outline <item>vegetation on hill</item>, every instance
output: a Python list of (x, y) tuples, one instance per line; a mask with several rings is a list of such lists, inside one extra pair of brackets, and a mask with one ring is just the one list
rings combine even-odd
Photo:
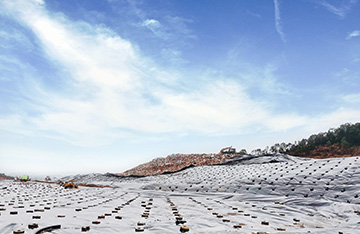
[(312, 135), (307, 139), (303, 139), (299, 141), (297, 141), (293, 144), (289, 143), (278, 143), (270, 147), (266, 147), (264, 150), (259, 149), (253, 150), (252, 153), (257, 155), (262, 154), (264, 155), (276, 153), (283, 153), (298, 156), (324, 156), (322, 157), (331, 156), (351, 156), (360, 153), (360, 123), (353, 124), (349, 123), (346, 123), (337, 128), (332, 128), (325, 132), (320, 133)]
[[(312, 135), (307, 139), (303, 139), (292, 144), (290, 143), (278, 143), (270, 147), (268, 146), (264, 149), (257, 149), (252, 151), (251, 154), (258, 155), (272, 155), (278, 153), (307, 157), (318, 158), (340, 157), (349, 156), (360, 155), (360, 123), (353, 124), (349, 123), (346, 123), (337, 128), (332, 128), (326, 132)], [(142, 164), (136, 167), (121, 173), (121, 175), (150, 175), (166, 173), (177, 171), (190, 166), (196, 166), (215, 165), (223, 162), (237, 155), (240, 156), (248, 153), (243, 149), (239, 152), (235, 152), (228, 154), (224, 154), (224, 152), (213, 154), (174, 154), (164, 158), (157, 158), (147, 163)], [(227, 149), (232, 147), (227, 147)]]

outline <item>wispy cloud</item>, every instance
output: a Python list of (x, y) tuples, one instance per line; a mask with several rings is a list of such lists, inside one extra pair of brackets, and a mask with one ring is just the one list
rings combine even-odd
[[(50, 88), (43, 80), (51, 79), (35, 72), (29, 72), (31, 67), (17, 67), (12, 75), (25, 77), (17, 83), (21, 87), (17, 90), (20, 97), (12, 104), (14, 108), (8, 113), (0, 113), (0, 129), (21, 134), (32, 134), (59, 139), (79, 145), (105, 145), (117, 138), (126, 139), (142, 136), (185, 135), (193, 133), (211, 135), (225, 135), (238, 134), (250, 128), (272, 131), (281, 131), (300, 126), (306, 126), (309, 117), (293, 113), (278, 113), (273, 109), (270, 101), (256, 99), (249, 94), (247, 88), (240, 82), (217, 73), (205, 75), (201, 80), (197, 80), (197, 73), (177, 71), (162, 67), (149, 57), (145, 57), (138, 48), (107, 27), (97, 25), (93, 26), (81, 21), (73, 22), (61, 14), (50, 14), (42, 2), (14, 0), (15, 1), (0, 1), (1, 7), (12, 19), (16, 20), (34, 34), (45, 58), (61, 71), (54, 78), (61, 78), (62, 82), (59, 89)], [(263, 69), (264, 81), (264, 93), (267, 86), (270, 90), (281, 86), (274, 75), (274, 67), (268, 66)], [(190, 75), (194, 76), (193, 85), (187, 85), (183, 78)], [(247, 80), (263, 76), (256, 73), (247, 73)], [(277, 20), (280, 21), (278, 1), (274, 1), (278, 14)], [(149, 19), (147, 25), (155, 26), (157, 21)], [(182, 19), (174, 18), (175, 23), (181, 26)]]
[(337, 109), (330, 113), (319, 115), (307, 120), (307, 124), (303, 126), (311, 132), (314, 133), (322, 131), (326, 131), (331, 127), (335, 127), (347, 122), (354, 123), (358, 122), (360, 117), (360, 110), (356, 109), (342, 107)]
[(359, 104), (360, 102), (360, 94), (351, 94), (343, 96), (342, 95), (342, 100), (348, 103), (353, 104)]
[(323, 1), (319, 1), (318, 3), (323, 6), (330, 12), (334, 14), (339, 16), (340, 18), (344, 18), (351, 9), (353, 5), (357, 4), (357, 0), (353, 0), (343, 1), (342, 2), (340, 6), (335, 6), (331, 4), (324, 0)]
[[(236, 82), (215, 77), (206, 78), (207, 85), (200, 84), (194, 89), (176, 81), (178, 77), (184, 76), (179, 72), (168, 71), (142, 55), (130, 42), (123, 39), (108, 28), (89, 25), (83, 22), (72, 22), (62, 15), (49, 15), (43, 4), (23, 4), (24, 1), (2, 2), (3, 7), (15, 19), (31, 30), (37, 38), (49, 61), (53, 61), (70, 76), (65, 80), (65, 90), (52, 91), (35, 76), (27, 77), (29, 81), (23, 84), (22, 95), (32, 102), (23, 104), (23, 114), (13, 113), (9, 116), (2, 116), (1, 128), (9, 130), (9, 120), (15, 115), (14, 124), (20, 128), (40, 131), (40, 134), (69, 141), (75, 144), (104, 144), (113, 138), (135, 136), (139, 133), (160, 134), (164, 133), (185, 134), (192, 132), (211, 134), (233, 134), (245, 127), (256, 125), (271, 129), (271, 122), (277, 118), (266, 103), (255, 101), (247, 93), (243, 86)], [(147, 25), (157, 25), (157, 21), (148, 20)], [(286, 128), (299, 124), (290, 121)], [(27, 72), (25, 68), (22, 75), (26, 76)], [(172, 19), (179, 24), (180, 19)], [(290, 115), (290, 119), (297, 119)]]
[(152, 33), (158, 37), (162, 38), (163, 39), (167, 39), (169, 35), (165, 32), (163, 27), (159, 21), (155, 19), (146, 19), (146, 20), (142, 22), (142, 26), (148, 28)]
[[(358, 87), (360, 83), (359, 82), (359, 72), (351, 70), (350, 70), (347, 68), (343, 68), (341, 71), (334, 73), (334, 76), (342, 81), (343, 83), (353, 87)], [(357, 61), (352, 61), (355, 62)]]
[(157, 28), (161, 27), (161, 25), (159, 21), (154, 19), (148, 19), (144, 21), (143, 24), (145, 26), (151, 29), (153, 28)]
[(256, 13), (253, 12), (247, 9), (246, 12), (247, 14), (260, 19), (261, 18), (262, 18), (260, 14)]
[[(172, 12), (151, 11), (151, 13), (142, 9), (142, 5), (135, 1), (128, 1), (130, 6), (129, 10), (131, 15), (132, 14), (137, 17), (141, 22), (136, 24), (140, 27), (144, 27), (151, 31), (156, 37), (164, 40), (168, 43), (170, 42), (184, 44), (188, 39), (192, 40), (196, 38), (191, 30), (189, 29), (188, 24), (192, 23), (192, 19), (187, 19), (176, 15)], [(181, 38), (181, 40), (178, 39)]]
[(348, 40), (354, 37), (359, 37), (360, 35), (360, 30), (356, 30), (348, 34), (349, 35), (345, 38)]
[(281, 38), (284, 43), (286, 43), (285, 35), (282, 28), (282, 24), (280, 8), (280, 4), (279, 0), (274, 0), (275, 12), (275, 26), (277, 31)]
[(4, 30), (0, 30), (0, 40), (7, 43), (4, 43), (0, 44), (0, 47), (10, 48), (11, 47), (21, 47), (19, 46), (26, 48), (30, 50), (32, 49), (32, 45), (30, 41), (24, 34), (17, 30), (12, 30), (8, 31)]

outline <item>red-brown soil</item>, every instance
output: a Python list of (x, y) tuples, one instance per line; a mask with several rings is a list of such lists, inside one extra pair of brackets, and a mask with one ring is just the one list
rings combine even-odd
[(333, 144), (335, 145), (327, 146), (318, 146), (313, 150), (307, 153), (295, 154), (290, 153), (290, 155), (305, 157), (314, 158), (331, 158), (344, 157), (359, 156), (360, 154), (360, 147), (351, 147), (345, 148), (343, 147), (339, 144)]
[[(153, 175), (167, 173), (171, 172), (175, 172), (190, 166), (201, 166), (214, 165), (222, 163), (228, 159), (233, 157), (237, 154), (223, 154), (220, 153), (216, 154), (174, 154), (169, 156), (165, 158), (157, 158), (147, 163), (142, 164), (138, 166), (119, 174), (120, 175)], [(290, 155), (303, 157), (323, 159), (321, 158), (332, 158), (343, 157), (360, 156), (360, 147), (352, 147), (344, 148), (339, 144), (335, 144), (330, 146), (319, 146), (307, 153), (297, 154), (289, 152)]]
[(14, 178), (10, 176), (8, 176), (2, 173), (0, 173), (0, 180), (13, 180)]
[(119, 174), (120, 175), (153, 175), (166, 173), (178, 171), (187, 167), (192, 166), (200, 166), (213, 165), (221, 163), (225, 161), (229, 158), (233, 157), (237, 154), (223, 154), (219, 153), (217, 154), (176, 154), (170, 155), (165, 158), (157, 158), (147, 163), (142, 164), (136, 167)]

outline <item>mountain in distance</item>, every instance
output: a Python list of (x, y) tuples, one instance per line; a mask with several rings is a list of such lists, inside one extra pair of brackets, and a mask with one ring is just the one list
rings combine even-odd
[[(294, 144), (290, 143), (278, 143), (272, 146), (268, 146), (263, 149), (256, 149), (251, 151), (251, 154), (260, 156), (261, 155), (285, 154), (302, 157), (317, 158), (347, 157), (360, 155), (360, 123), (350, 124), (352, 123), (346, 123), (337, 128), (332, 128), (325, 132), (312, 135), (308, 138), (297, 141)], [(149, 162), (137, 166), (118, 175), (152, 175), (176, 172), (191, 167), (198, 166), (217, 165), (235, 157), (240, 157), (247, 154), (246, 150), (242, 149), (240, 152), (236, 152), (234, 148), (229, 147), (222, 149), (219, 153), (205, 154), (173, 154), (163, 158), (156, 158)]]

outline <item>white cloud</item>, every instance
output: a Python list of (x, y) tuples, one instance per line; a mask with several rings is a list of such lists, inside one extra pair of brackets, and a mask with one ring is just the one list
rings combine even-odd
[[(192, 31), (188, 28), (187, 24), (192, 22), (192, 20), (186, 19), (176, 16), (162, 16), (162, 20), (161, 24), (160, 21), (155, 19), (148, 19), (144, 20), (141, 24), (142, 27), (146, 27), (148, 29), (157, 37), (163, 40), (177, 44), (178, 47), (183, 44), (187, 44), (187, 40), (192, 39), (197, 39), (192, 33)], [(144, 17), (145, 13), (141, 13), (142, 17)], [(140, 9), (136, 8), (138, 11)]]
[(40, 5), (41, 5), (45, 4), (44, 0), (33, 0), (34, 2)]
[(165, 93), (159, 94), (166, 108), (164, 113), (169, 113), (172, 118), (175, 116), (178, 118), (178, 122), (185, 130), (196, 131), (212, 134), (222, 134), (224, 131), (228, 133), (253, 124), (258, 124), (260, 120), (269, 114), (264, 108), (261, 103), (257, 103), (248, 97), (241, 86), (234, 82), (215, 81), (214, 83), (206, 85), (196, 92), (175, 94), (169, 93)]
[(192, 30), (189, 29), (188, 24), (192, 23), (194, 21), (192, 20), (177, 16), (166, 16), (165, 18), (168, 23), (169, 30), (177, 34), (187, 38), (196, 39), (196, 36), (192, 34)]
[(359, 104), (360, 102), (360, 94), (350, 94), (348, 95), (344, 95), (342, 98), (342, 100), (348, 103), (353, 104)]
[(360, 36), (360, 30), (356, 30), (352, 32), (348, 34), (349, 35), (345, 38), (349, 40), (350, 39), (354, 37), (356, 37)]
[(253, 12), (248, 9), (246, 11), (247, 14), (260, 19), (261, 18), (262, 18), (260, 14), (256, 13)]
[(310, 119), (309, 118), (306, 125), (305, 125), (308, 130), (314, 133), (325, 131), (332, 127), (336, 127), (347, 122), (354, 123), (359, 122), (360, 116), (360, 110), (341, 107), (331, 113), (328, 113), (316, 116)]
[(169, 34), (166, 31), (166, 30), (158, 20), (152, 19), (145, 19), (147, 20), (143, 21), (142, 26), (147, 28), (157, 37), (161, 38), (165, 40), (169, 38)]
[(279, 131), (285, 131), (289, 129), (297, 127), (306, 125), (308, 120), (309, 120), (309, 117), (304, 116), (300, 116), (297, 114), (290, 114), (282, 113), (284, 114), (277, 115), (272, 117), (265, 120), (264, 123), (268, 129), (274, 132)]
[(342, 2), (341, 6), (339, 6), (337, 7), (331, 4), (324, 0), (325, 1), (319, 1), (318, 3), (323, 6), (330, 12), (334, 14), (340, 16), (338, 17), (344, 18), (350, 10), (352, 6), (356, 4), (357, 2), (357, 0), (350, 0), (343, 2)]
[(0, 129), (10, 132), (17, 133), (23, 135), (31, 135), (31, 130), (30, 132), (28, 128), (23, 128), (24, 123), (23, 116), (22, 116), (19, 114), (11, 114), (4, 116), (0, 116)]
[(275, 12), (275, 26), (277, 31), (281, 38), (284, 43), (286, 42), (285, 37), (285, 35), (282, 28), (282, 24), (280, 8), (280, 4), (279, 0), (274, 0)]
[[(37, 38), (47, 58), (68, 75), (65, 80), (64, 89), (55, 91), (39, 80), (35, 73), (28, 73), (26, 66), (22, 71), (27, 80), (19, 91), (29, 101), (25, 103), (18, 103), (21, 113), (1, 114), (0, 128), (9, 131), (23, 130), (19, 134), (32, 134), (64, 140), (79, 145), (104, 145), (117, 138), (129, 138), (152, 134), (156, 136), (166, 133), (185, 135), (195, 132), (200, 134), (221, 135), (239, 134), (249, 128), (260, 129), (264, 128), (273, 131), (283, 131), (294, 127), (306, 125), (308, 118), (297, 114), (275, 113), (271, 108), (271, 104), (265, 101), (257, 101), (248, 95), (244, 86), (235, 81), (214, 75), (207, 77), (193, 85), (187, 85), (181, 79), (186, 73), (168, 70), (160, 67), (153, 61), (143, 56), (137, 48), (109, 29), (99, 26), (92, 26), (83, 22), (72, 22), (62, 15), (48, 13), (44, 6), (23, 1), (2, 1), (2, 6), (10, 15), (32, 31)], [(278, 87), (273, 73), (275, 69), (271, 66), (264, 69), (266, 87)], [(148, 20), (148, 25), (157, 25), (156, 21)]]
[[(354, 71), (347, 68), (343, 68), (342, 70), (336, 73), (334, 73), (334, 76), (342, 81), (346, 84), (355, 87), (359, 85), (359, 72)], [(357, 61), (352, 61), (355, 62)]]
[(161, 27), (161, 25), (159, 21), (154, 19), (147, 19), (143, 22), (143, 26), (150, 27), (148, 28), (154, 29), (152, 28), (157, 28)]
[(0, 30), (0, 39), (1, 39), (3, 43), (1, 45), (0, 43), (0, 47), (8, 48), (13, 47), (18, 47), (22, 46), (24, 48), (28, 48), (26, 49), (30, 50), (32, 49), (32, 45), (30, 41), (24, 34), (19, 31), (15, 30), (8, 31), (2, 30)]

